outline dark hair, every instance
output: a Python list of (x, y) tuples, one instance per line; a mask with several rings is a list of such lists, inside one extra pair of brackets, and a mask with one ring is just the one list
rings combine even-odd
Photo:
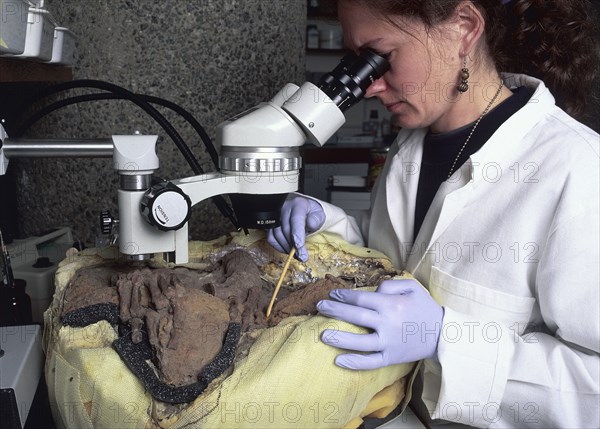
[[(543, 80), (552, 92), (560, 106), (573, 116), (580, 118), (585, 112), (592, 85), (597, 83), (600, 53), (595, 12), (588, 0), (512, 0), (505, 4), (500, 0), (472, 0), (473, 4), (480, 10), (486, 22), (486, 42), (490, 57), (500, 71), (523, 73)], [(429, 28), (450, 18), (460, 0), (333, 0), (337, 3), (346, 1), (360, 3), (382, 17), (389, 19), (399, 15), (418, 18)]]

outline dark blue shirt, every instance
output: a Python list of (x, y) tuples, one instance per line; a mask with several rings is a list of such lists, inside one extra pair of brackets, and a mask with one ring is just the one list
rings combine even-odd
[[(475, 123), (474, 122), (458, 129), (445, 133), (428, 133), (425, 138), (418, 187), (415, 212), (414, 239), (418, 234), (426, 214), (439, 187), (447, 178), (452, 165), (462, 146), (465, 142)], [(475, 130), (471, 138), (458, 159), (454, 167), (454, 171), (458, 170), (470, 156), (479, 150), (501, 125), (511, 116), (523, 107), (530, 99), (533, 94), (533, 90), (524, 87), (520, 87), (513, 91), (513, 95), (501, 103), (484, 116)]]

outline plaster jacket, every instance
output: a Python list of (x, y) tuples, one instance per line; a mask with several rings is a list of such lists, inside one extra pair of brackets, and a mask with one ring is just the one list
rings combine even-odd
[(412, 235), (423, 140), (427, 130), (402, 130), (393, 144), (382, 173), (372, 193), (370, 216), (359, 224), (340, 209), (322, 201), (327, 217), (322, 229), (337, 232), (349, 241), (385, 252), (397, 266), (410, 271), (445, 309), (438, 349), (438, 359), (425, 361), (422, 398), (433, 419), (449, 420), (480, 427), (597, 427), (599, 423), (600, 359), (599, 230), (600, 136), (556, 107), (553, 96), (541, 81), (524, 75), (503, 74), (508, 87), (528, 86), (536, 89), (530, 101), (504, 123), (484, 145), (439, 188), (416, 239)]

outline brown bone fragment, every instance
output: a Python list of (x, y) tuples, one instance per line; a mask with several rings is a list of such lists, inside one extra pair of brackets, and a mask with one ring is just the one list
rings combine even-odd
[(167, 347), (173, 350), (177, 348), (186, 319), (186, 315), (180, 301), (185, 299), (185, 289), (177, 278), (176, 276), (171, 276), (170, 281), (174, 287), (177, 295), (171, 299), (171, 303), (173, 314), (173, 329), (171, 332), (171, 337)]
[(119, 307), (120, 309), (120, 318), (122, 322), (126, 323), (130, 321), (131, 317), (130, 309), (131, 303), (131, 297), (133, 285), (129, 279), (127, 279), (125, 274), (120, 274), (115, 282), (116, 284), (120, 299)]
[(156, 310), (160, 311), (169, 307), (169, 303), (168, 299), (164, 296), (160, 289), (158, 285), (158, 280), (156, 275), (152, 271), (148, 269), (144, 269), (142, 272), (144, 276), (145, 283), (150, 293), (152, 302)]
[(149, 302), (148, 293), (144, 283), (143, 277), (137, 273), (134, 272), (130, 277), (132, 282), (133, 287), (131, 297), (131, 304), (130, 308), (132, 333), (131, 334), (133, 343), (138, 345), (142, 340), (142, 336), (143, 318), (145, 314), (145, 309), (143, 304), (148, 304)]

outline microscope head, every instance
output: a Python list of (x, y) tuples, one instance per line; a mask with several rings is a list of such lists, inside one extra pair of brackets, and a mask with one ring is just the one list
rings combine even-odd
[[(229, 194), (240, 228), (265, 229), (278, 227), (281, 207), (289, 192), (297, 192), (299, 173), (302, 166), (299, 148), (308, 141), (322, 147), (345, 122), (344, 112), (363, 98), (369, 85), (389, 70), (389, 62), (369, 49), (358, 54), (348, 53), (331, 72), (325, 74), (317, 84), (306, 82), (301, 87), (291, 84), (286, 85), (271, 101), (260, 104), (220, 124), (218, 131), (218, 140), (220, 144), (220, 172), (225, 175), (234, 175), (240, 180), (247, 181), (249, 193)], [(268, 176), (269, 185), (264, 187), (264, 176)], [(254, 180), (257, 186), (251, 185)], [(260, 175), (263, 180), (257, 180)]]

